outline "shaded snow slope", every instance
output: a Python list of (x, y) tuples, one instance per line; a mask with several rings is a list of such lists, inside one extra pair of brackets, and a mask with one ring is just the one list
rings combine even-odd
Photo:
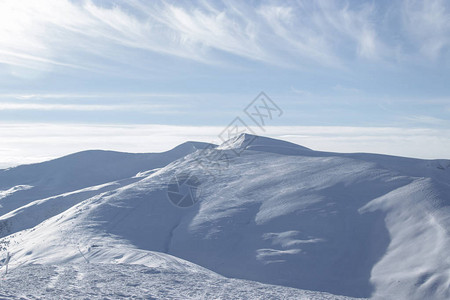
[[(303, 289), (356, 297), (372, 297), (376, 299), (450, 299), (449, 209), (450, 201), (450, 160), (421, 160), (370, 154), (338, 154), (315, 151), (286, 142), (248, 135), (242, 135), (210, 151), (225, 155), (229, 159), (210, 169), (198, 163), (208, 154), (203, 151), (188, 151), (187, 155), (157, 170), (145, 172), (143, 162), (140, 170), (134, 169), (127, 178), (124, 170), (109, 183), (104, 179), (69, 193), (32, 197), (30, 192), (25, 199), (18, 197), (16, 209), (0, 210), (1, 245), (13, 254), (10, 265), (14, 268), (31, 264), (98, 263), (136, 263), (152, 266), (152, 259), (146, 258), (148, 253), (166, 253), (226, 276)], [(180, 172), (195, 175), (201, 183), (197, 195), (199, 202), (188, 208), (177, 208), (167, 199), (167, 184)], [(17, 180), (12, 185), (40, 185)], [(50, 168), (42, 174), (58, 174), (59, 170)], [(5, 194), (11, 195), (10, 186), (5, 186)], [(129, 166), (124, 158), (122, 168)], [(3, 179), (12, 181), (10, 177), (3, 175)]]

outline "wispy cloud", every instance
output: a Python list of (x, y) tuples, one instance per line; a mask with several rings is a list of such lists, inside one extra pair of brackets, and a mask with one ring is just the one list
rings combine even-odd
[(97, 104), (63, 104), (47, 103), (43, 104), (39, 103), (9, 103), (11, 102), (3, 103), (0, 102), (0, 111), (15, 110), (25, 111), (27, 110), (50, 111), (136, 111), (147, 110), (153, 113), (176, 114), (181, 113), (181, 110), (176, 110), (176, 108), (180, 106), (174, 105), (150, 104), (122, 104), (118, 105), (112, 104), (107, 104), (103, 105)]
[(29, 100), (52, 99), (60, 99), (64, 100), (69, 99), (90, 99), (95, 98), (99, 99), (104, 98), (183, 98), (195, 96), (195, 94), (165, 93), (102, 93), (55, 93), (33, 94), (28, 94), (8, 93), (0, 94), (0, 99), (10, 99)]
[(406, 0), (403, 2), (402, 13), (403, 11), (402, 19), (404, 27), (412, 38), (412, 40), (421, 52), (425, 55), (433, 59), (437, 59), (450, 45), (450, 15), (449, 2), (444, 0), (430, 0), (426, 1), (414, 0)]
[(415, 123), (432, 125), (436, 125), (441, 126), (450, 125), (450, 120), (447, 120), (431, 116), (423, 115), (414, 115), (410, 116), (404, 117), (405, 120), (411, 121)]
[[(229, 55), (263, 63), (288, 67), (301, 67), (315, 65), (330, 67), (340, 67), (351, 61), (361, 59), (370, 61), (391, 60), (401, 51), (435, 59), (443, 55), (450, 42), (450, 32), (448, 4), (442, 0), (419, 1), (404, 0), (394, 14), (377, 2), (355, 5), (351, 5), (346, 1), (311, 1), (293, 2), (289, 1), (252, 3), (240, 1), (220, 1), (216, 2), (196, 1), (191, 3), (170, 1), (113, 1), (103, 7), (102, 2), (57, 0), (29, 1), (3, 0), (0, 4), (0, 62), (13, 68), (26, 68), (41, 72), (48, 72), (55, 68), (83, 69), (93, 71), (109, 70), (105, 60), (128, 62), (130, 56), (156, 53), (211, 64), (229, 62)], [(391, 35), (401, 35), (400, 39), (393, 40), (385, 34), (382, 20), (402, 18), (401, 26), (390, 28)]]

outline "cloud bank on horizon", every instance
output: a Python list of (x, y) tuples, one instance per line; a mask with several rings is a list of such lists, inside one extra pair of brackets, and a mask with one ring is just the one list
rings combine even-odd
[[(264, 90), (284, 109), (285, 115), (276, 125), (284, 126), (288, 135), (298, 126), (426, 128), (442, 132), (441, 139), (446, 140), (446, 130), (450, 129), (450, 94), (448, 83), (450, 76), (450, 3), (444, 0), (350, 1), (195, 1), (191, 2), (169, 1), (59, 0), (25, 1), (3, 0), (0, 6), (0, 130), (7, 130), (6, 123), (91, 124), (155, 124), (199, 126), (224, 126), (250, 102), (259, 91)], [(413, 152), (427, 158), (425, 151), (418, 148)]]

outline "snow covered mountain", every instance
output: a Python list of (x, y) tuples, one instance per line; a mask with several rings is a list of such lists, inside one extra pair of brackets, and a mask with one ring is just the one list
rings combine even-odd
[[(450, 160), (424, 160), (369, 154), (344, 154), (320, 152), (283, 141), (243, 134), (219, 146), (188, 142), (168, 152), (157, 154), (130, 154), (100, 151), (87, 151), (40, 164), (26, 165), (0, 171), (0, 245), (11, 254), (10, 270), (0, 291), (3, 296), (18, 293), (20, 282), (31, 287), (26, 275), (42, 278), (47, 287), (38, 286), (26, 293), (39, 297), (53, 297), (64, 292), (67, 297), (89, 292), (91, 298), (103, 293), (112, 297), (172, 298), (254, 298), (337, 299), (349, 297), (370, 297), (376, 299), (450, 299)], [(63, 283), (72, 282), (70, 291)], [(185, 286), (193, 286), (191, 295)], [(78, 288), (76, 281), (78, 275), (81, 279)]]

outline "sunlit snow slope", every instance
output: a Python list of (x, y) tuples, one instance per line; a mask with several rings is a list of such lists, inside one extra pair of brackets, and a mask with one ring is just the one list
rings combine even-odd
[[(372, 297), (376, 299), (450, 299), (450, 160), (423, 160), (368, 154), (341, 154), (320, 152), (282, 141), (242, 134), (215, 149), (205, 150), (206, 144), (188, 143), (163, 154), (129, 154), (105, 152), (84, 152), (49, 162), (0, 171), (0, 244), (12, 254), (10, 265), (14, 270), (33, 264), (61, 265), (109, 263), (140, 264), (149, 267), (165, 266), (176, 271), (216, 274), (207, 270), (229, 277), (353, 297)], [(199, 201), (191, 207), (181, 208), (174, 206), (167, 198), (167, 184), (180, 172), (198, 178), (200, 184), (195, 196)], [(209, 157), (221, 157), (209, 165)]]

